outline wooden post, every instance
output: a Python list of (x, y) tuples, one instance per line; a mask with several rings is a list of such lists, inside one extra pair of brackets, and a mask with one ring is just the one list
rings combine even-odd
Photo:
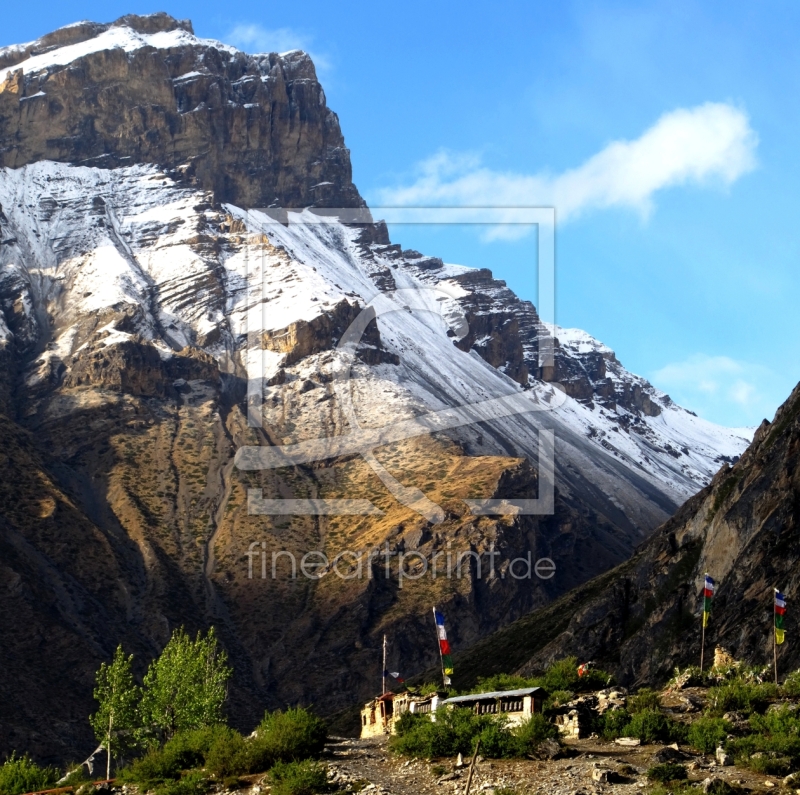
[(387, 637), (384, 633), (383, 640), (383, 657), (382, 680), (382, 686), (381, 695), (385, 694), (387, 691), (386, 684), (386, 680), (387, 648)]
[(441, 644), (439, 636), (439, 629), (438, 624), (436, 620), (436, 606), (433, 607), (434, 620), (437, 636), (437, 646), (439, 650), (440, 656), (440, 662), (442, 671), (443, 687), (446, 690), (448, 686), (447, 683), (447, 675), (445, 674), (444, 667), (443, 656), (441, 648)]
[(469, 795), (475, 765), (478, 754), (480, 743), (480, 737), (478, 737), (473, 755), (470, 764), (464, 795)]
[(776, 594), (778, 593), (778, 589), (774, 587), (773, 591), (771, 624), (773, 653), (774, 681), (775, 685), (778, 686), (777, 657), (777, 645), (776, 622)]
[(777, 687), (778, 684), (777, 659), (777, 648), (776, 635), (774, 625), (773, 627), (773, 652), (774, 674), (774, 682)]
[(701, 642), (700, 672), (702, 674), (704, 667), (704, 649), (705, 639), (706, 617), (706, 613), (703, 611)]

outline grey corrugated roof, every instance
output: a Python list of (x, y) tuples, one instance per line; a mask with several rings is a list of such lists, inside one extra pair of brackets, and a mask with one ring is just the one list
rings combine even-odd
[(523, 696), (530, 695), (537, 691), (544, 691), (539, 687), (532, 687), (514, 690), (504, 691), (496, 691), (452, 697), (444, 700), (440, 703), (448, 704), (475, 701), (493, 698)]

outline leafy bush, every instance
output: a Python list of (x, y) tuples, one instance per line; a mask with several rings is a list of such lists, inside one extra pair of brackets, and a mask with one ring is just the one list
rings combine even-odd
[(411, 713), (404, 713), (396, 725), (396, 734), (390, 737), (390, 748), (397, 753), (414, 757), (431, 758), (454, 756), (459, 753), (470, 754), (473, 750), (476, 739), (493, 721), (493, 717), (489, 715), (477, 715), (467, 708), (440, 708), (436, 713), (436, 721), (431, 721), (428, 716)]
[(691, 746), (702, 753), (712, 753), (721, 745), (732, 728), (728, 722), (718, 717), (704, 716), (694, 721), (691, 725), (688, 732), (688, 741)]
[(576, 692), (582, 692), (601, 689), (607, 686), (611, 680), (611, 675), (599, 669), (589, 669), (582, 677), (578, 675), (578, 661), (576, 657), (568, 657), (551, 664), (545, 671), (543, 677), (539, 678), (536, 683), (550, 693), (561, 690), (570, 690)]
[(627, 708), (630, 713), (635, 714), (647, 710), (660, 710), (661, 703), (659, 694), (651, 689), (643, 688), (635, 695), (629, 697), (627, 704)]
[(511, 758), (518, 755), (518, 744), (515, 736), (507, 727), (504, 719), (495, 719), (488, 723), (477, 735), (480, 741), (480, 753), (487, 758)]
[(251, 766), (250, 756), (247, 741), (239, 732), (225, 727), (224, 731), (218, 732), (205, 757), (205, 769), (219, 780), (224, 781), (248, 772)]
[(488, 677), (481, 677), (477, 680), (477, 684), (470, 692), (475, 693), (511, 690), (540, 686), (542, 685), (538, 679), (528, 678), (505, 673), (501, 673)]
[(800, 768), (800, 718), (797, 711), (785, 704), (782, 708), (770, 710), (764, 715), (752, 714), (749, 721), (753, 733), (744, 737), (736, 738), (727, 743), (727, 748), (734, 756), (736, 762), (759, 773), (782, 775), (792, 770)]
[(740, 711), (748, 714), (754, 712), (763, 712), (769, 701), (778, 696), (778, 690), (775, 685), (768, 683), (749, 682), (737, 678), (723, 683), (709, 690), (708, 695), (710, 710), (713, 714), (718, 716), (731, 711)]
[(176, 780), (170, 780), (159, 786), (155, 790), (156, 795), (204, 795), (211, 789), (210, 784), (206, 777), (199, 771), (192, 771)]
[(256, 731), (256, 736), (248, 742), (248, 772), (261, 772), (270, 768), (277, 762), (292, 762), (319, 757), (323, 750), (327, 737), (327, 726), (325, 722), (302, 707), (285, 711), (267, 712)]
[(792, 767), (792, 763), (789, 757), (778, 755), (769, 755), (758, 752), (744, 759), (739, 758), (739, 763), (755, 772), (760, 774), (782, 776), (786, 775)]
[(800, 697), (800, 670), (799, 670), (792, 673), (787, 676), (783, 686), (783, 693), (790, 698), (796, 698)]
[(647, 772), (647, 776), (649, 780), (662, 783), (674, 781), (685, 780), (688, 776), (686, 767), (680, 764), (672, 763), (658, 764), (650, 768)]
[(59, 775), (55, 768), (49, 767), (40, 767), (26, 755), (17, 757), (13, 751), (10, 756), (0, 768), (0, 795), (16, 795), (49, 788), (55, 785)]
[(553, 707), (562, 706), (575, 698), (575, 692), (568, 690), (557, 690), (551, 693), (550, 693), (545, 703), (545, 710), (551, 709)]
[(676, 667), (673, 672), (673, 676), (667, 684), (667, 688), (674, 689), (680, 680), (683, 687), (704, 686), (707, 682), (708, 674), (700, 671), (699, 666), (688, 666), (683, 669)]
[(543, 714), (534, 714), (527, 720), (513, 729), (512, 732), (515, 742), (514, 756), (524, 756), (534, 752), (543, 741), (558, 738), (558, 730), (556, 726), (549, 722)]
[(326, 791), (328, 787), (326, 767), (320, 763), (309, 760), (289, 762), (277, 762), (270, 771), (271, 791), (272, 795), (312, 795)]
[(390, 747), (395, 753), (422, 758), (452, 757), (460, 753), (467, 755), (474, 751), (476, 741), (480, 739), (480, 753), (488, 758), (508, 758), (524, 756), (534, 752), (542, 741), (558, 737), (558, 729), (541, 714), (537, 714), (516, 727), (509, 727), (504, 715), (477, 715), (467, 708), (448, 709), (442, 708), (436, 712), (436, 722), (432, 721), (425, 715), (404, 713), (396, 725), (396, 733), (390, 737)]
[(632, 716), (630, 722), (624, 729), (625, 736), (637, 737), (644, 743), (666, 742), (685, 739), (685, 728), (663, 715), (659, 710), (645, 709)]
[(625, 709), (620, 708), (618, 709), (610, 709), (604, 712), (600, 719), (597, 731), (605, 738), (610, 740), (625, 736), (625, 732), (630, 722), (631, 716), (629, 712)]
[(160, 748), (153, 748), (120, 773), (121, 779), (134, 783), (153, 785), (180, 778), (182, 771), (203, 766), (211, 748), (222, 739), (236, 733), (224, 726), (215, 726), (178, 733)]

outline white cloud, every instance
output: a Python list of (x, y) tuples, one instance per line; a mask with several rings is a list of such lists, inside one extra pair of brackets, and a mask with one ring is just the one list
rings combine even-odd
[(757, 425), (765, 418), (771, 419), (780, 402), (781, 388), (775, 373), (763, 365), (751, 363), (724, 356), (711, 356), (703, 354), (693, 354), (683, 361), (670, 363), (652, 373), (651, 380), (657, 387), (667, 392), (679, 404), (710, 420), (734, 426)]
[(500, 172), (484, 167), (476, 155), (457, 155), (441, 152), (420, 164), (416, 181), (411, 185), (379, 191), (380, 201), (387, 206), (555, 206), (558, 220), (562, 222), (589, 210), (616, 207), (632, 209), (645, 216), (652, 210), (654, 195), (661, 189), (687, 184), (728, 186), (756, 166), (755, 153), (758, 140), (744, 111), (725, 103), (707, 103), (691, 109), (680, 109), (667, 113), (635, 140), (613, 142), (578, 167), (556, 175)]
[(311, 56), (318, 71), (322, 72), (329, 69), (331, 65), (327, 57), (311, 49), (312, 39), (307, 36), (287, 27), (268, 29), (256, 23), (240, 23), (231, 28), (224, 38), (225, 41), (245, 51), (253, 53), (269, 53), (274, 52), (281, 53), (297, 49), (306, 51)]

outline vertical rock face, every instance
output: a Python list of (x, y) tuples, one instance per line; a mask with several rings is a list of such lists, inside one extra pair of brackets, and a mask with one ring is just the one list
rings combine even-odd
[(216, 199), (245, 206), (364, 206), (352, 181), (350, 161), (336, 115), (328, 108), (311, 59), (301, 51), (251, 56), (214, 41), (199, 39), (191, 33), (191, 24), (162, 14), (147, 17), (125, 16), (110, 25), (83, 23), (57, 31), (32, 44), (0, 50), (0, 166), (17, 167), (44, 159), (109, 167), (149, 162), (177, 172), (190, 183), (213, 192)]

